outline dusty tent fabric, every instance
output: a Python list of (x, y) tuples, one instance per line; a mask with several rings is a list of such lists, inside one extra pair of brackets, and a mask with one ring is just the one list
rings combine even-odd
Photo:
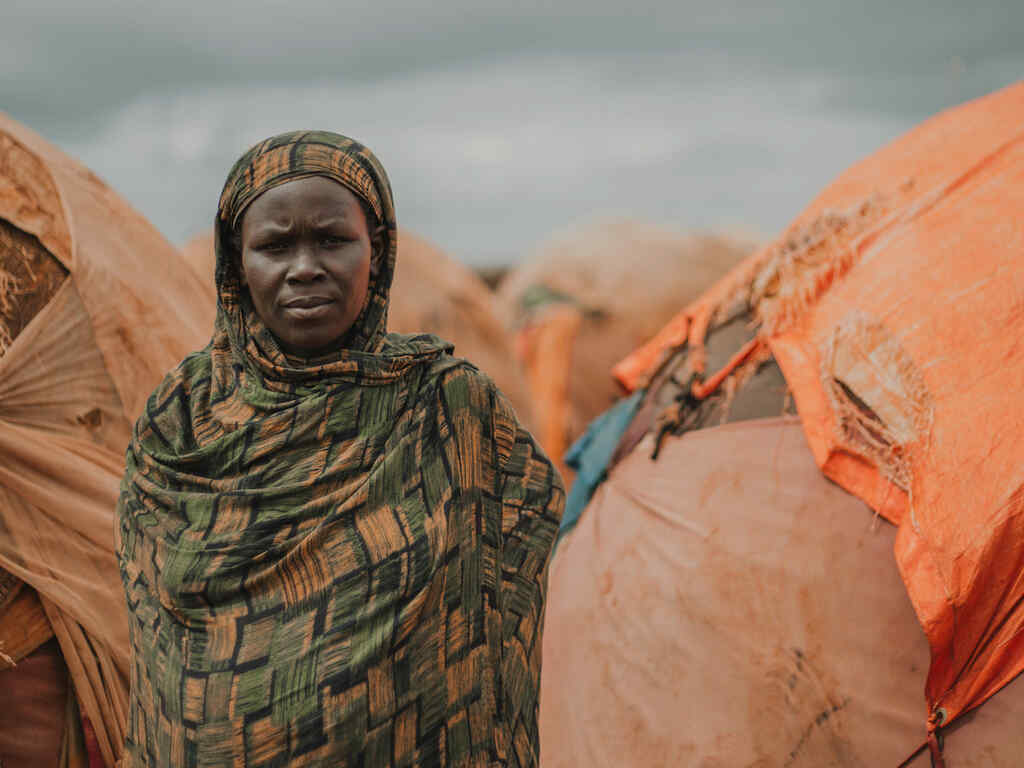
[(724, 273), (752, 251), (753, 244), (738, 238), (710, 235), (680, 235), (629, 219), (607, 219), (584, 223), (550, 238), (504, 279), (497, 290), (505, 324), (518, 332), (517, 354), (527, 374), (539, 439), (557, 462), (593, 419), (612, 405), (622, 392), (608, 373), (612, 366), (653, 334), (685, 303), (695, 298)]
[(572, 533), (561, 542), (551, 570), (542, 705), (542, 755), (546, 767), (638, 765), (805, 766), (858, 765), (894, 768), (922, 739), (920, 687), (927, 663), (927, 648), (890, 555), (894, 530), (874, 523), (872, 513), (862, 502), (826, 480), (817, 468), (797, 420), (748, 421), (668, 439), (657, 462), (643, 444), (611, 471)]
[[(547, 563), (565, 496), (555, 471), (492, 382), (435, 336), (385, 333), (397, 249), (395, 215), (387, 176), (372, 152), (354, 140), (326, 132), (296, 132), (269, 138), (242, 157), (229, 175), (218, 212), (217, 267), (218, 313), (212, 340), (165, 376), (134, 428), (119, 505), (119, 562), (131, 612), (132, 682), (125, 766), (284, 765), (432, 766), (441, 764), (535, 766), (541, 642)], [(385, 246), (375, 254), (364, 308), (340, 346), (314, 359), (284, 354), (243, 291), (232, 234), (246, 201), (284, 180), (316, 174), (341, 182), (372, 207), (386, 230)]]
[(391, 295), (389, 330), (399, 333), (433, 333), (455, 345), (455, 356), (467, 359), (490, 376), (513, 405), (520, 421), (532, 427), (532, 409), (525, 381), (516, 364), (512, 340), (501, 322), (493, 293), (473, 271), (456, 261), (430, 242), (410, 231), (400, 228), (398, 238), (398, 259)]
[[(541, 707), (542, 762), (548, 768), (672, 765), (895, 768), (925, 740), (921, 689), (928, 666), (928, 647), (891, 556), (896, 529), (820, 473), (797, 418), (741, 422), (667, 438), (657, 461), (650, 460), (650, 437), (611, 471), (574, 530), (562, 540), (551, 568)], [(1019, 720), (1024, 711), (1024, 685), (997, 694), (991, 714), (946, 735), (948, 768), (1016, 766), (1024, 746)]]
[(1024, 424), (1019, 385), (1024, 379), (1022, 250), (1024, 234), (1011, 224), (1024, 204), (1024, 83), (938, 115), (838, 177), (778, 241), (743, 263), (615, 370), (625, 386), (643, 383), (669, 348), (685, 341), (699, 358), (706, 329), (746, 302), (759, 314), (759, 343), (776, 358), (796, 401), (811, 448), (824, 473), (900, 526), (894, 550), (904, 581), (931, 646), (931, 663), (926, 687), (930, 729), (948, 723), (985, 700), (1024, 669), (1024, 532), (1020, 524), (1024, 492), (1024, 459), (1019, 438)]
[(0, 114), (0, 218), (58, 261), (67, 272), (67, 279), (15, 337), (0, 358), (0, 566), (37, 591), (67, 665), (82, 715), (92, 723), (105, 761), (112, 766), (121, 749), (125, 723), (128, 663), (127, 616), (113, 552), (114, 507), (131, 423), (162, 373), (208, 333), (213, 318), (211, 308), (195, 301), (199, 281), (182, 267), (175, 249), (93, 174), (22, 126)]
[[(398, 255), (391, 295), (388, 330), (403, 334), (431, 333), (451, 342), (455, 348), (454, 354), (470, 361), (490, 376), (512, 404), (519, 419), (528, 426), (532, 426), (532, 411), (525, 381), (515, 361), (512, 342), (498, 315), (495, 298), (486, 284), (469, 269), (454, 260), (439, 248), (407, 229), (399, 228)], [(181, 249), (185, 260), (209, 286), (211, 304), (215, 302), (214, 277), (215, 261), (213, 231), (193, 238)]]
[(207, 232), (195, 236), (185, 243), (181, 250), (182, 256), (187, 264), (192, 268), (199, 278), (199, 282), (203, 285), (205, 295), (211, 306), (215, 306), (216, 299), (215, 280), (215, 253), (214, 234), (212, 229)]

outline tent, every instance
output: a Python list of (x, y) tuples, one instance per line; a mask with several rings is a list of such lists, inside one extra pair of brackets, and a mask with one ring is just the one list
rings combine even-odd
[[(0, 709), (0, 742), (17, 756), (32, 755), (29, 765), (46, 765), (39, 750), (61, 748), (48, 739), (65, 724), (64, 765), (84, 761), (78, 715), (89, 723), (87, 732), (101, 760), (112, 766), (121, 750), (125, 729), (128, 677), (127, 614), (114, 552), (114, 514), (131, 425), (165, 371), (209, 338), (214, 308), (198, 298), (203, 288), (191, 272), (180, 269), (178, 252), (147, 222), (92, 173), (24, 127), (0, 113), (0, 623), (0, 684), (8, 703)], [(56, 701), (70, 688), (75, 695), (57, 711), (20, 708), (25, 702)]]
[[(550, 570), (541, 695), (541, 759), (545, 768), (661, 766), (754, 766), (898, 768), (926, 740), (922, 688), (929, 661), (928, 647), (891, 554), (897, 531), (859, 500), (822, 476), (796, 417), (738, 421), (666, 438), (656, 461), (651, 459), (654, 437), (650, 434), (618, 464), (598, 490), (576, 528), (560, 544)], [(972, 715), (944, 730), (944, 752), (948, 768), (1010, 768), (1024, 752), (1024, 679), (1019, 678)], [(914, 768), (930, 768), (926, 752), (907, 764)]]
[[(738, 266), (614, 369), (626, 389), (642, 390), (641, 403), (576, 531), (563, 544), (552, 572), (546, 659), (574, 657), (581, 636), (622, 634), (636, 622), (628, 647), (606, 642), (589, 654), (588, 675), (631, 664), (630, 681), (641, 681), (635, 714), (674, 749), (683, 749), (685, 736), (708, 764), (899, 765), (902, 745), (911, 754), (916, 731), (936, 761), (957, 765), (1016, 765), (1023, 746), (1015, 723), (1024, 712), (1022, 627), (1024, 458), (1021, 454), (1024, 306), (1023, 231), (1013, 223), (1024, 202), (1024, 83), (939, 115), (845, 172), (774, 242)], [(763, 653), (776, 646), (801, 649), (798, 666), (813, 663), (820, 707), (810, 721), (793, 684), (761, 689), (757, 711), (736, 709), (758, 677), (772, 677)], [(590, 700), (577, 664), (572, 701), (544, 693), (542, 719), (617, 750), (610, 726), (584, 714), (617, 705), (611, 685), (603, 701)], [(573, 606), (558, 606), (556, 594), (570, 594), (585, 563), (607, 561), (621, 575), (616, 558), (651, 542), (652, 566), (628, 572), (616, 614), (607, 608), (607, 597), (583, 593)], [(733, 411), (750, 388), (765, 417), (773, 369), (779, 371), (799, 420), (802, 441), (792, 439), (793, 423), (738, 422)], [(657, 647), (668, 636), (713, 660), (715, 673), (705, 679), (691, 670), (674, 682), (672, 649)], [(799, 456), (848, 494), (823, 501), (813, 473), (790, 474)], [(700, 728), (676, 725), (678, 738), (660, 729), (684, 716), (699, 717)], [(895, 592), (908, 595), (911, 612), (893, 613)], [(766, 727), (786, 737), (768, 744), (756, 734)], [(681, 703), (659, 719), (653, 701)], [(880, 536), (895, 555), (895, 570), (876, 544)], [(559, 765), (558, 745), (548, 739), (548, 765)], [(815, 656), (806, 655), (811, 632), (818, 636)], [(872, 518), (878, 528), (871, 542), (863, 535)], [(898, 683), (899, 693), (879, 687), (882, 680)]]
[(510, 400), (521, 419), (528, 424), (532, 419), (532, 408), (526, 384), (515, 362), (512, 341), (499, 319), (494, 295), (481, 278), (423, 238), (407, 230), (399, 230), (398, 256), (389, 312), (389, 330), (404, 333), (433, 333), (455, 344), (455, 354), (471, 361), (494, 379), (500, 389)]
[(194, 236), (182, 247), (181, 254), (187, 264), (193, 269), (200, 279), (205, 299), (215, 305), (216, 300), (214, 234), (212, 229), (206, 232)]
[(497, 290), (505, 324), (517, 332), (517, 355), (525, 372), (534, 404), (538, 437), (550, 456), (559, 462), (587, 424), (616, 400), (622, 390), (606, 375), (611, 366), (648, 338), (677, 312), (681, 302), (687, 303), (753, 250), (753, 244), (742, 239), (711, 235), (677, 235), (637, 221), (625, 219), (597, 219), (560, 233), (541, 245), (525, 263), (510, 271)]
[[(398, 238), (398, 255), (389, 311), (389, 330), (401, 333), (433, 333), (455, 344), (455, 354), (471, 361), (493, 378), (523, 420), (529, 422), (533, 414), (525, 382), (515, 363), (511, 341), (498, 318), (493, 294), (480, 277), (425, 239), (402, 228)], [(213, 280), (215, 262), (213, 236), (211, 232), (193, 237), (183, 248), (182, 255), (209, 287), (211, 300), (215, 300)]]

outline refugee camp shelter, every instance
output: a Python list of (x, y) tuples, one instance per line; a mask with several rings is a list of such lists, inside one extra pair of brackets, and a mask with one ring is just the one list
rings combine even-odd
[(121, 750), (125, 731), (129, 668), (127, 611), (114, 553), (114, 514), (131, 426), (155, 385), (185, 354), (205, 344), (212, 330), (213, 306), (196, 298), (203, 293), (196, 276), (182, 265), (176, 250), (143, 218), (91, 172), (24, 127), (0, 113), (0, 654), (0, 758), (11, 765), (87, 765), (87, 737), (106, 765), (113, 765)]
[[(716, 765), (1014, 766), (1024, 752), (1024, 682), (1024, 556), (1024, 400), (1019, 396), (1024, 378), (1024, 226), (1024, 83), (934, 117), (839, 176), (778, 239), (738, 266), (614, 369), (622, 385), (636, 393), (611, 439), (616, 446), (601, 471), (587, 471), (596, 492), (574, 530), (561, 543), (551, 571), (542, 702), (542, 755), (546, 766), (671, 764)], [(587, 445), (607, 445), (610, 436), (594, 434)]]
[(511, 402), (520, 418), (528, 425), (532, 420), (532, 406), (525, 380), (515, 361), (512, 340), (499, 318), (495, 296), (479, 276), (422, 237), (406, 229), (399, 229), (398, 254), (389, 310), (389, 330), (401, 333), (433, 333), (455, 345), (455, 355), (469, 360), (490, 376)]
[(754, 249), (752, 241), (716, 235), (679, 235), (630, 219), (600, 219), (580, 224), (550, 238), (504, 278), (497, 291), (505, 324), (517, 333), (517, 355), (526, 375), (535, 411), (537, 436), (550, 456), (560, 465), (565, 451), (595, 417), (611, 405), (622, 392), (607, 373), (614, 364), (655, 333), (686, 304)]

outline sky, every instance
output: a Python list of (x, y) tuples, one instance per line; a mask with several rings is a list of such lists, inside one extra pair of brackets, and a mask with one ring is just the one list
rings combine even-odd
[(469, 0), (351, 2), (347, 0), (178, 0), (175, 4), (118, 0), (3, 0), (0, 28), (0, 108), (89, 165), (178, 245), (211, 227), (220, 190), (230, 165), (249, 145), (276, 132), (301, 128), (329, 129), (360, 139), (376, 152), (391, 176), (400, 224), (425, 236), (468, 264), (516, 263), (555, 232), (599, 216), (631, 216), (677, 231), (722, 231), (767, 238), (780, 231), (839, 171), (944, 108), (1009, 85), (1024, 74), (1024, 3), (1019, 0), (843, 0), (752, 0), (609, 2), (602, 0), (520, 0), (500, 4)]

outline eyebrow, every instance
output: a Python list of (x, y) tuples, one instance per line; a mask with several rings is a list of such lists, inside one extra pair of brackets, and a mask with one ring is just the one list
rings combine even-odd
[(256, 226), (251, 233), (251, 237), (258, 237), (266, 235), (284, 234), (292, 231), (295, 225), (291, 222), (284, 224), (271, 221), (267, 221)]
[(324, 228), (336, 225), (347, 225), (352, 222), (349, 216), (333, 214), (322, 219), (317, 219), (312, 222), (312, 225), (316, 228)]

